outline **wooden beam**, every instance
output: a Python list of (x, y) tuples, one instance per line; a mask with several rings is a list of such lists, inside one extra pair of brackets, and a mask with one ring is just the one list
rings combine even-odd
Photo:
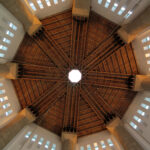
[(118, 39), (118, 42), (114, 36), (114, 34), (113, 34), (110, 36), (102, 42), (101, 43), (96, 49), (94, 49), (92, 53), (84, 60), (83, 65), (84, 69), (89, 70), (93, 69), (96, 66), (103, 60), (107, 58), (108, 57), (122, 46), (121, 40)]
[[(52, 67), (44, 66), (29, 64), (19, 64), (19, 67), (18, 78), (32, 80), (44, 80), (53, 81), (66, 82), (67, 80), (66, 76), (63, 75), (60, 70), (56, 67)], [(64, 71), (66, 72), (65, 69)]]
[(63, 125), (64, 129), (67, 128), (72, 128), (76, 130), (77, 129), (78, 119), (79, 108), (80, 94), (80, 84), (75, 86), (69, 83), (68, 82), (67, 89), (67, 93), (66, 97), (65, 106), (64, 118)]
[(105, 111), (104, 113), (102, 109), (101, 111), (101, 108), (100, 108), (98, 103), (97, 103), (95, 99), (88, 89), (84, 86), (81, 90), (81, 94), (84, 100), (88, 103), (90, 107), (95, 113), (99, 119), (100, 120), (104, 120), (105, 119), (105, 115), (104, 117), (105, 113)]
[(51, 89), (49, 89), (46, 91), (39, 97), (38, 98), (36, 101), (37, 102), (32, 104), (33, 108), (34, 108), (39, 112), (39, 116), (44, 115), (44, 113), (46, 113), (56, 102), (57, 101), (64, 95), (66, 91), (65, 88), (65, 84), (59, 83), (58, 83)]
[(77, 65), (80, 70), (81, 66), (81, 65), (84, 58), (86, 45), (86, 41), (88, 26), (88, 20), (80, 21), (79, 21), (72, 19), (72, 31), (71, 44), (71, 48), (70, 53), (71, 59), (75, 65), (76, 67)]
[(107, 87), (117, 88), (128, 90), (128, 80), (130, 76), (131, 75), (124, 74), (103, 72), (94, 71), (90, 71), (86, 74), (85, 79), (82, 80), (82, 84), (95, 85), (102, 87), (104, 86)]

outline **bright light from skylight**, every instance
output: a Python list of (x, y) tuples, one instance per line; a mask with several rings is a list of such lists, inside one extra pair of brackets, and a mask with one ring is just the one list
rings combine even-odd
[(81, 72), (79, 70), (75, 69), (74, 69), (70, 71), (68, 75), (68, 77), (70, 81), (70, 82), (75, 83), (77, 83), (81, 80), (82, 76)]
[(58, 4), (58, 0), (53, 0), (54, 2), (54, 4)]

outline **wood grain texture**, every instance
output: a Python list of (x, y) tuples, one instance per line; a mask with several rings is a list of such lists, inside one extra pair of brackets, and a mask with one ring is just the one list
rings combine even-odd
[[(113, 113), (118, 117), (122, 118), (136, 93), (129, 89), (128, 80), (131, 76), (138, 74), (138, 69), (131, 44), (126, 45), (116, 36), (116, 32), (119, 27), (115, 24), (91, 11), (89, 20), (78, 21), (72, 18), (71, 10), (69, 10), (42, 20), (44, 31), (38, 34), (34, 37), (25, 36), (23, 41), (13, 61), (19, 63), (20, 69), (18, 79), (12, 80), (22, 108), (32, 106), (38, 113), (38, 117), (36, 121), (37, 124), (59, 135), (61, 135), (62, 130), (76, 131), (79, 137), (91, 134), (105, 130), (106, 125), (105, 121), (108, 115)], [(68, 72), (73, 68), (81, 69), (82, 75), (82, 81), (75, 85), (68, 81)]]

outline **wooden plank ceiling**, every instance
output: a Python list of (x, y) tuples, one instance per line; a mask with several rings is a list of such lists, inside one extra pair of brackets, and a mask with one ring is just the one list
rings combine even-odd
[[(91, 11), (89, 20), (79, 21), (73, 19), (72, 16), (71, 10), (69, 10), (64, 12), (42, 20), (44, 31), (38, 34), (34, 37), (30, 37), (26, 35), (15, 57), (14, 62), (20, 63), (20, 72), (17, 80), (12, 80), (21, 105), (23, 109), (28, 106), (32, 106), (38, 113), (38, 115), (36, 123), (45, 128), (59, 135), (61, 135), (62, 130), (78, 132), (77, 133), (79, 137), (101, 131), (105, 129), (107, 117), (112, 114), (117, 116), (122, 117), (130, 104), (136, 93), (129, 89), (128, 82), (129, 77), (138, 73), (137, 67), (131, 44), (126, 45), (116, 36), (116, 32), (119, 27), (113, 23), (98, 15)], [(69, 70), (73, 68), (76, 68), (82, 71), (83, 77), (80, 83), (74, 85), (69, 82), (67, 78)]]

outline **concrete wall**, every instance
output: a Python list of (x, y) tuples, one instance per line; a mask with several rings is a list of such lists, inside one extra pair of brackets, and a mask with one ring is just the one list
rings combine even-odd
[(37, 4), (36, 0), (30, 0), (35, 6), (37, 10), (35, 11), (33, 11), (29, 4), (29, 1), (27, 0), (22, 0), (25, 5), (29, 8), (30, 8), (30, 9), (39, 19), (43, 19), (50, 16), (61, 12), (65, 10), (73, 8), (72, 7), (72, 0), (58, 0), (58, 4), (54, 4), (54, 1), (52, 0), (50, 0), (51, 6), (47, 6), (46, 2), (44, 1), (46, 0), (41, 0), (42, 3), (44, 8), (42, 9), (40, 9), (38, 4)]
[[(4, 126), (15, 117), (20, 110), (21, 108), (17, 97), (13, 86), (11, 80), (6, 79), (2, 79), (1, 77), (0, 82), (1, 83), (3, 84), (2, 88), (1, 86), (0, 89), (3, 89), (7, 92), (3, 94), (0, 94), (0, 98), (7, 96), (8, 100), (4, 101), (5, 102), (0, 102), (0, 128)], [(7, 116), (5, 114), (6, 110), (7, 111), (9, 110), (13, 110), (13, 113), (11, 115)], [(4, 108), (2, 106), (7, 103), (9, 103), (12, 105), (6, 109), (2, 109)]]
[[(8, 61), (11, 61), (15, 55), (19, 46), (23, 39), (25, 33), (22, 25), (7, 9), (0, 4), (0, 44), (4, 45), (4, 46), (8, 47), (7, 51), (0, 50), (0, 53), (4, 53), (5, 55), (5, 57), (4, 58), (0, 58), (0, 63), (4, 63)], [(17, 27), (17, 30), (16, 31), (10, 28), (9, 25), (10, 21), (11, 22)], [(14, 35), (14, 37), (9, 37), (11, 36), (6, 35), (6, 31), (8, 30), (11, 31)], [(9, 44), (3, 42), (3, 38), (5, 37), (11, 41), (11, 43)]]
[[(85, 150), (87, 149), (87, 145), (91, 144), (90, 145), (92, 150), (96, 150), (94, 148), (94, 143), (98, 143), (98, 145), (99, 149), (103, 149), (102, 148), (100, 144), (100, 141), (104, 141), (106, 146), (105, 150), (112, 150), (110, 149), (117, 150), (123, 150), (122, 146), (121, 146), (115, 138), (116, 137), (112, 136), (107, 130), (105, 131), (104, 131), (94, 134), (88, 136), (82, 137), (78, 139), (77, 150), (80, 150), (81, 147), (84, 147)], [(109, 146), (107, 142), (107, 139), (111, 139), (114, 144), (114, 146), (112, 147)]]
[[(98, 4), (98, 0), (92, 0), (91, 3), (91, 9), (102, 16), (103, 16), (108, 19), (118, 24), (124, 24), (129, 22), (132, 20), (147, 7), (150, 3), (150, 1), (148, 0), (142, 0), (139, 6), (135, 9), (133, 14), (127, 19), (124, 19), (125, 14), (135, 6), (135, 4), (140, 0), (129, 0), (126, 2), (127, 0), (121, 0), (118, 7), (115, 12), (112, 12), (111, 9), (113, 5), (117, 0), (111, 0), (111, 3), (109, 7), (107, 8), (104, 7), (106, 0), (102, 0), (102, 5)], [(58, 4), (54, 4), (54, 0), (50, 0), (51, 4), (51, 6), (47, 6), (47, 5), (45, 2), (45, 0), (41, 0), (42, 3), (44, 7), (43, 9), (40, 9), (36, 1), (37, 0), (30, 0), (35, 6), (37, 10), (35, 11), (33, 11), (29, 5), (28, 0), (22, 0), (26, 5), (26, 6), (30, 8), (30, 9), (38, 18), (42, 19), (60, 12), (64, 11), (64, 10), (72, 8), (72, 1), (74, 0), (58, 0)], [(117, 13), (122, 6), (123, 6), (126, 5), (127, 7), (125, 12), (120, 16)]]
[[(46, 143), (46, 141), (50, 141), (50, 144), (49, 149), (51, 149), (52, 145), (55, 144), (56, 144), (56, 150), (60, 150), (61, 148), (61, 144), (60, 140), (62, 140), (58, 136), (42, 128), (35, 124), (31, 124), (27, 126), (20, 131), (17, 135), (3, 150), (27, 150), (29, 149), (40, 150), (38, 149), (42, 150), (46, 150), (46, 148), (44, 148), (44, 147)], [(44, 137), (42, 138), (44, 138), (43, 144), (40, 146), (38, 143), (40, 138)], [(25, 138), (25, 136), (30, 130), (32, 133), (29, 138)], [(32, 138), (35, 134), (38, 135), (38, 136), (35, 142), (32, 141)]]
[[(104, 7), (106, 0), (102, 0), (102, 4), (98, 4), (98, 0), (92, 0), (92, 5), (91, 3), (92, 9), (92, 10), (96, 12), (100, 15), (110, 20), (115, 23), (120, 24), (118, 25), (123, 24), (125, 24), (129, 22), (135, 18), (139, 14), (150, 4), (150, 1), (148, 0), (142, 0), (139, 6), (134, 10), (132, 15), (127, 19), (124, 19), (124, 17), (127, 13), (128, 11), (132, 9), (139, 0), (111, 0), (110, 6), (107, 8)], [(118, 1), (120, 1), (119, 5), (114, 13), (113, 11), (112, 13), (111, 9), (114, 3)], [(120, 16), (117, 14), (120, 9), (122, 6), (126, 6), (126, 8), (125, 12), (121, 15)]]
[(142, 43), (142, 39), (143, 39), (148, 36), (150, 36), (150, 28), (147, 28), (147, 29), (138, 35), (137, 37), (132, 43), (134, 51), (134, 52), (136, 59), (139, 71), (139, 73), (144, 75), (145, 74), (150, 74), (150, 65), (147, 64), (147, 60), (150, 60), (150, 58), (146, 58), (145, 55), (146, 53), (150, 53), (150, 49), (148, 50), (144, 50), (143, 47), (147, 45), (150, 45), (150, 41), (146, 42), (147, 43)]
[[(140, 106), (142, 102), (143, 103), (146, 104), (150, 106), (150, 102), (145, 101), (144, 99), (145, 97), (149, 97), (150, 99), (150, 93), (146, 91), (145, 91), (137, 94), (127, 111), (125, 115), (124, 116), (123, 120), (125, 124), (126, 129), (130, 132), (133, 136), (144, 148), (144, 150), (149, 150), (150, 146), (150, 109), (147, 110), (143, 108)], [(139, 115), (137, 112), (138, 108), (147, 114), (144, 116)], [(134, 115), (138, 116), (142, 121), (143, 122), (139, 123), (135, 120), (133, 118)], [(131, 121), (137, 125), (137, 129), (133, 129), (129, 124)]]

